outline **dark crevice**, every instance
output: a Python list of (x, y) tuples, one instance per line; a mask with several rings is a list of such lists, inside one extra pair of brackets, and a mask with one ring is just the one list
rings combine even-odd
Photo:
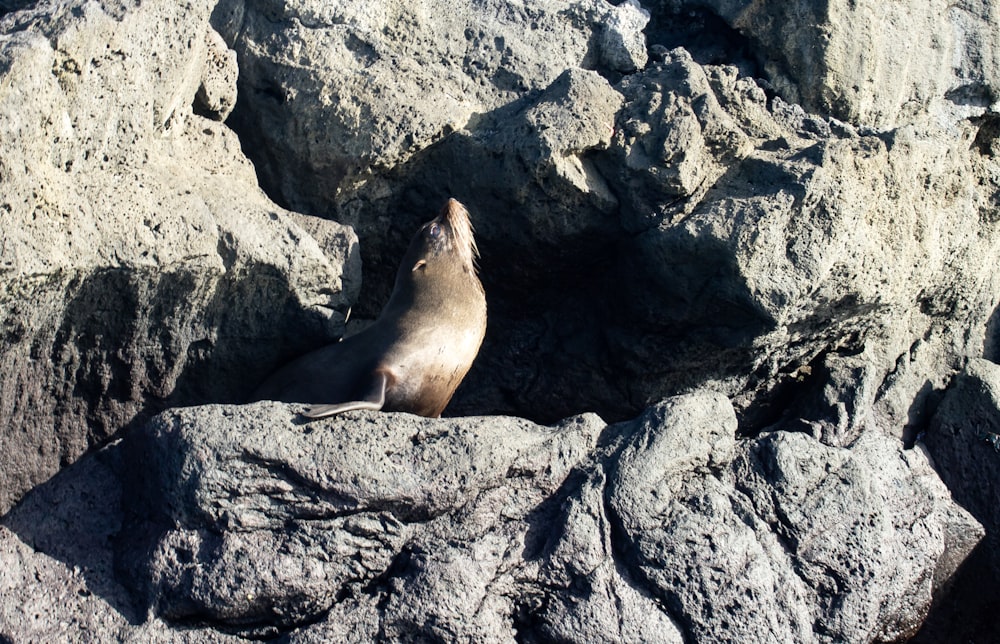
[[(602, 511), (607, 522), (608, 536), (611, 548), (611, 555), (617, 574), (628, 584), (655, 603), (663, 613), (669, 617), (681, 634), (685, 644), (695, 644), (697, 639), (693, 631), (693, 625), (687, 617), (683, 607), (677, 604), (676, 598), (665, 592), (644, 572), (631, 536), (625, 526), (624, 519), (616, 512), (612, 499), (614, 474), (618, 466), (616, 448), (605, 457), (601, 466), (604, 470), (605, 485), (602, 494)], [(622, 432), (612, 426), (604, 432), (609, 436), (602, 438), (610, 444), (618, 442)]]
[(644, 3), (653, 8), (650, 21), (644, 31), (650, 49), (655, 57), (660, 51), (682, 47), (688, 51), (696, 62), (702, 65), (737, 65), (740, 69), (741, 75), (753, 77), (763, 77), (763, 73), (753, 54), (752, 44), (747, 38), (734, 29), (722, 18), (706, 7), (684, 6), (669, 0), (662, 0), (651, 5)]
[(538, 635), (545, 625), (542, 616), (547, 612), (549, 605), (549, 594), (539, 591), (527, 591), (520, 596), (514, 604), (514, 611), (511, 616), (515, 642), (519, 644), (542, 644), (548, 640)]
[(1000, 304), (994, 310), (987, 322), (984, 340), (984, 345), (983, 358), (995, 363), (1000, 364)]
[(978, 130), (975, 138), (973, 142), (973, 149), (977, 150), (981, 155), (994, 158), (1000, 155), (1000, 114), (991, 112), (977, 119), (973, 119), (973, 124), (978, 125)]
[(790, 418), (790, 414), (799, 407), (797, 403), (822, 387), (826, 381), (823, 364), (829, 355), (841, 353), (829, 348), (819, 352), (806, 361), (789, 363), (779, 368), (776, 374), (772, 374), (768, 365), (763, 365), (755, 372), (747, 386), (748, 390), (756, 389), (762, 383), (772, 382), (768, 388), (754, 396), (751, 403), (744, 408), (737, 410), (740, 436), (752, 438)]
[(37, 0), (0, 0), (0, 17), (13, 12), (34, 7), (37, 3)]

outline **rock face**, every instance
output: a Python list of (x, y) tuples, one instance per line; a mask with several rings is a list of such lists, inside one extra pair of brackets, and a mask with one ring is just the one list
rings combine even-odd
[[(482, 252), (483, 280), (491, 301), (491, 333), (453, 411), (508, 413), (550, 422), (589, 409), (615, 420), (630, 417), (665, 395), (711, 382), (732, 396), (754, 432), (779, 420), (789, 397), (831, 400), (793, 414), (832, 444), (848, 444), (874, 416), (906, 438), (923, 421), (924, 389), (941, 389), (966, 358), (982, 356), (982, 330), (997, 304), (998, 278), (990, 267), (997, 250), (996, 112), (970, 95), (990, 96), (995, 83), (990, 7), (938, 12), (931, 6), (882, 18), (905, 33), (950, 33), (922, 63), (934, 81), (898, 70), (913, 63), (889, 28), (868, 27), (867, 5), (816, 2), (792, 16), (782, 3), (669, 3), (653, 8), (647, 42), (657, 55), (632, 70), (607, 65), (610, 33), (644, 27), (632, 3), (581, 2), (535, 4), (529, 16), (505, 3), (330, 8), (304, 3), (258, 4), (217, 12), (215, 23), (239, 56), (241, 101), (230, 122), (246, 141), (267, 191), (287, 206), (351, 223), (361, 235), (367, 285), (356, 312), (372, 318), (389, 292), (395, 259), (422, 215), (449, 195), (471, 205)], [(730, 22), (715, 39), (742, 37), (745, 52), (722, 65), (671, 48), (673, 33), (661, 27), (674, 16), (708, 12)], [(854, 391), (826, 391), (825, 378), (804, 375), (831, 371), (855, 357), (866, 366)], [(768, 77), (764, 82), (739, 72), (756, 66)], [(814, 49), (819, 34), (830, 32), (829, 48)], [(867, 64), (878, 68), (877, 78), (857, 78)], [(877, 61), (857, 61), (871, 50)], [(969, 320), (954, 329), (948, 319)]]
[(5, 16), (2, 23), (0, 102), (3, 154), (0, 163), (0, 282), (0, 329), (0, 455), (0, 511), (6, 510), (27, 490), (163, 401), (237, 400), (279, 360), (339, 332), (359, 278), (353, 232), (330, 222), (326, 254), (287, 212), (264, 197), (231, 129), (192, 112), (198, 96), (198, 111), (221, 119), (235, 100), (235, 61), (209, 26), (209, 3), (161, 3), (141, 6), (59, 3)]
[(727, 26), (747, 40), (754, 60), (783, 97), (814, 112), (830, 114), (845, 121), (888, 129), (916, 119), (942, 97), (975, 110), (995, 104), (1000, 95), (1000, 59), (994, 34), (1000, 11), (994, 3), (981, 0), (964, 0), (955, 4), (937, 0), (917, 4), (905, 3), (884, 4), (871, 0), (810, 0), (792, 5), (776, 0), (748, 3), (729, 0), (653, 0), (664, 27), (670, 22), (683, 22), (704, 12), (723, 18)]
[(977, 637), (981, 633), (996, 637), (997, 627), (984, 617), (996, 611), (1000, 594), (1000, 473), (1000, 365), (986, 360), (974, 360), (955, 378), (930, 423), (925, 440), (936, 466), (957, 502), (961, 503), (985, 527), (986, 536), (955, 583), (954, 602), (974, 607), (969, 613), (974, 617), (966, 620), (941, 620), (937, 630), (929, 630), (928, 642), (936, 636)]
[[(1000, 554), (1000, 459), (1000, 365), (984, 360), (974, 360), (956, 379), (931, 422), (926, 441), (945, 481), (959, 501), (986, 526), (991, 551)], [(1000, 556), (993, 561), (994, 574), (1000, 577)]]
[[(503, 416), (434, 421), (404, 414), (357, 413), (308, 425), (296, 425), (294, 407), (276, 404), (196, 407), (165, 412), (132, 437), (37, 491), (7, 518), (7, 527), (36, 548), (86, 573), (91, 587), (131, 617), (149, 608), (152, 618), (139, 626), (108, 616), (94, 630), (132, 637), (162, 629), (166, 620), (210, 625), (245, 636), (287, 635), (291, 641), (432, 639), (454, 641), (718, 641), (767, 636), (780, 641), (895, 641), (918, 627), (937, 589), (983, 535), (976, 521), (955, 505), (921, 450), (904, 450), (894, 438), (870, 432), (850, 448), (829, 447), (802, 433), (775, 433), (737, 442), (735, 410), (720, 393), (701, 392), (666, 400), (631, 422), (608, 426), (593, 414), (570, 418), (551, 428)], [(113, 476), (123, 477), (128, 519), (119, 532), (117, 564), (136, 602), (111, 575), (109, 540), (115, 506), (88, 515)], [(75, 526), (95, 538), (68, 549), (45, 523)], [(43, 624), (7, 614), (22, 635), (44, 635)], [(16, 582), (2, 590), (21, 601), (40, 601)], [(15, 558), (14, 574), (31, 574), (30, 566)], [(129, 472), (134, 461), (152, 466)]]
[[(1000, 64), (996, 2), (943, 2), (656, 0), (325, 2), (9, 0), (0, 11), (0, 514), (0, 639), (184, 640), (181, 624), (209, 641), (282, 634), (294, 641), (426, 639), (497, 641), (693, 640), (882, 641), (905, 639), (930, 615), (924, 641), (958, 623), (971, 640), (993, 635), (991, 607), (955, 599), (996, 592), (979, 573), (996, 567), (996, 361), (1000, 359)], [(294, 409), (274, 404), (234, 407), (278, 364), (343, 334), (349, 310), (363, 322), (381, 309), (408, 238), (450, 196), (470, 206), (491, 315), (482, 352), (447, 413), (474, 418), (435, 420), (363, 414), (309, 426), (295, 425)]]

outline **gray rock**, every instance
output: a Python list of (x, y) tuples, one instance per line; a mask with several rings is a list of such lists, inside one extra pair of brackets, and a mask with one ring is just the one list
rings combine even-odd
[[(612, 151), (602, 162), (602, 171), (615, 178), (615, 185), (627, 188), (623, 193), (629, 201), (627, 212), (646, 215), (642, 220), (625, 224), (640, 231), (650, 226), (647, 218), (664, 218), (661, 204), (672, 202), (688, 204), (697, 203), (692, 197), (716, 183), (734, 162), (748, 155), (752, 148), (751, 141), (738, 124), (720, 105), (709, 76), (711, 72), (696, 64), (685, 50), (677, 49), (666, 54), (662, 63), (621, 80), (620, 89), (626, 98), (626, 105), (618, 114)], [(763, 92), (756, 97), (763, 113)]]
[(635, 421), (608, 428), (594, 416), (577, 417), (550, 429), (512, 418), (422, 419), (404, 414), (361, 413), (296, 427), (290, 406), (266, 403), (245, 407), (199, 407), (162, 413), (138, 435), (127, 460), (159, 465), (142, 471), (127, 498), (140, 520), (129, 523), (120, 559), (140, 597), (158, 618), (198, 620), (260, 636), (292, 627), (289, 637), (303, 642), (325, 637), (456, 640), (668, 641), (738, 639), (763, 633), (785, 642), (892, 640), (913, 632), (930, 606), (932, 591), (942, 585), (983, 534), (976, 521), (955, 505), (920, 451), (903, 451), (896, 440), (869, 432), (850, 448), (830, 448), (803, 434), (779, 433), (737, 443), (735, 411), (723, 395), (705, 392), (666, 400)]
[[(831, 110), (848, 124), (786, 100), (803, 96), (815, 75), (789, 76), (782, 64), (768, 65), (767, 80), (747, 77), (748, 66), (703, 65), (680, 50), (661, 50), (661, 61), (625, 76), (600, 62), (612, 15), (639, 12), (630, 4), (572, 3), (562, 13), (543, 3), (530, 16), (491, 4), (428, 6), (425, 13), (382, 4), (380, 11), (295, 4), (241, 9), (228, 2), (213, 23), (240, 54), (242, 107), (231, 120), (247, 141), (265, 186), (284, 203), (356, 225), (363, 242), (367, 286), (354, 312), (374, 318), (389, 293), (398, 253), (415, 227), (449, 195), (469, 204), (481, 240), (483, 279), (491, 300), (491, 333), (453, 408), (456, 413), (506, 412), (548, 422), (588, 409), (614, 420), (627, 418), (665, 396), (708, 384), (726, 391), (751, 432), (780, 423), (811, 428), (831, 444), (848, 445), (868, 422), (908, 439), (927, 418), (924, 409), (966, 359), (981, 355), (981, 330), (991, 314), (1000, 285), (980, 268), (994, 254), (995, 218), (989, 215), (997, 187), (990, 163), (995, 119), (985, 104), (943, 109), (950, 82), (925, 87), (878, 135), (862, 126), (870, 121)], [(785, 56), (804, 65), (834, 65), (829, 82), (868, 86), (840, 71), (866, 39), (906, 28), (894, 12), (884, 34), (864, 25), (856, 43), (836, 27), (837, 43), (817, 48), (811, 34), (829, 26), (820, 2), (791, 17), (802, 28), (787, 38), (770, 32), (791, 20), (784, 6), (669, 2), (652, 6), (654, 22), (671, 6), (679, 16), (711, 5), (764, 55), (810, 48), (820, 59)], [(938, 16), (923, 6), (912, 15), (923, 26), (967, 22), (962, 39), (988, 69), (990, 45), (978, 37), (985, 9)], [(824, 394), (827, 356), (865, 361), (864, 392), (835, 386)], [(895, 43), (871, 55), (893, 60), (877, 112), (886, 114), (911, 77), (899, 72)], [(614, 81), (626, 104), (586, 76), (576, 68), (595, 68)], [(822, 409), (789, 409), (788, 399), (829, 399)], [(857, 414), (847, 421), (835, 410), (857, 404)], [(941, 41), (942, 50), (957, 52), (967, 45)], [(972, 226), (982, 233), (968, 236), (948, 234)], [(969, 67), (964, 76), (989, 78)]]
[(236, 52), (228, 48), (220, 35), (213, 28), (206, 32), (206, 50), (205, 68), (202, 73), (201, 83), (195, 97), (198, 107), (216, 120), (225, 121), (235, 106), (237, 98), (237, 78), (239, 73)]
[(595, 68), (603, 58), (619, 65), (642, 66), (642, 10), (633, 4), (617, 8), (601, 0), (544, 1), (525, 8), (493, 0), (483, 3), (430, 2), (417, 7), (405, 2), (370, 2), (334, 4), (308, 1), (293, 3), (266, 2), (249, 5), (229, 37), (240, 57), (242, 100), (236, 114), (236, 126), (251, 141), (265, 179), (282, 201), (310, 214), (333, 214), (359, 228), (364, 239), (368, 227), (377, 223), (369, 211), (351, 203), (353, 195), (367, 183), (376, 182), (390, 168), (403, 165), (451, 131), (466, 126), (476, 114), (487, 112), (551, 83), (568, 67)]
[[(404, 556), (413, 569), (410, 590), (395, 593), (389, 604), (396, 621), (384, 628), (407, 632), (425, 622), (410, 612), (435, 610), (437, 623), (428, 634), (453, 635), (474, 627), (468, 609), (480, 603), (499, 563), (483, 556), (503, 558), (510, 536), (506, 534), (498, 551), (497, 536), (487, 534), (485, 544), (469, 534), (487, 533), (506, 513), (514, 531), (528, 530), (525, 515), (559, 486), (569, 469), (587, 455), (603, 425), (595, 417), (566, 422), (562, 430), (542, 428), (518, 419), (472, 419), (435, 422), (408, 415), (371, 414), (296, 427), (289, 406), (266, 403), (244, 408), (204, 407), (163, 413), (150, 424), (137, 448), (135, 461), (157, 464), (155, 471), (144, 471), (139, 486), (152, 516), (161, 511), (174, 526), (150, 548), (151, 557), (128, 563), (156, 613), (173, 618), (204, 618), (236, 625), (299, 625), (324, 613), (345, 594), (358, 596)], [(451, 552), (444, 539), (461, 542), (477, 552)], [(446, 615), (447, 598), (457, 601), (460, 588), (463, 608)], [(493, 613), (485, 612), (483, 633), (495, 632)], [(472, 513), (467, 522), (450, 515)]]
[[(614, 127), (615, 116), (622, 104), (622, 96), (598, 73), (570, 67), (542, 91), (480, 118), (474, 128), (457, 131), (425, 155), (425, 159), (413, 166), (412, 175), (419, 181), (431, 183), (442, 166), (451, 168), (449, 182), (457, 186), (460, 194), (478, 204), (476, 227), (478, 243), (518, 248), (550, 248), (547, 262), (540, 256), (527, 256), (506, 268), (512, 279), (525, 279), (552, 265), (560, 266), (580, 257), (597, 240), (617, 229), (614, 213), (619, 201), (591, 160), (594, 154), (609, 147)], [(516, 206), (503, 217), (493, 216), (512, 205)], [(518, 186), (512, 195), (510, 186)]]
[(744, 451), (733, 465), (737, 488), (749, 497), (756, 513), (782, 540), (794, 563), (794, 569), (810, 591), (814, 628), (821, 641), (896, 641), (911, 636), (921, 624), (931, 604), (933, 592), (956, 571), (958, 560), (963, 560), (982, 537), (982, 529), (968, 513), (956, 506), (921, 449), (902, 450), (898, 441), (869, 431), (848, 449), (827, 447), (804, 435), (788, 433), (770, 434)]
[[(113, 544), (122, 525), (122, 452), (120, 443), (115, 443), (96, 452), (89, 453), (28, 494), (18, 507), (2, 518), (0, 536), (0, 640), (12, 642), (96, 641), (181, 643), (193, 641), (191, 633), (140, 609), (131, 593), (115, 579)], [(197, 640), (201, 642), (232, 642), (245, 640), (210, 628), (198, 629)]]
[(1000, 578), (1000, 366), (987, 360), (972, 360), (948, 389), (923, 438), (941, 476), (951, 491), (956, 501), (973, 514), (986, 527), (986, 542), (994, 578)]
[(311, 424), (296, 424), (293, 405), (197, 406), (163, 413), (141, 430), (68, 468), (29, 495), (0, 525), (2, 636), (14, 639), (91, 637), (103, 640), (226, 641), (231, 635), (266, 637), (282, 634), (291, 642), (435, 640), (516, 641), (671, 641), (740, 639), (766, 633), (783, 641), (886, 641), (903, 637), (919, 624), (935, 589), (941, 588), (983, 532), (951, 499), (920, 450), (901, 451), (898, 441), (869, 432), (850, 448), (830, 448), (804, 434), (774, 433), (749, 441), (735, 439), (735, 412), (723, 395), (701, 392), (664, 401), (634, 421), (608, 427), (592, 414), (545, 428), (517, 418), (424, 419), (404, 414), (354, 413)]
[(611, 11), (603, 26), (600, 39), (601, 53), (601, 61), (606, 68), (623, 73), (631, 73), (644, 68), (648, 60), (648, 54), (646, 50), (646, 41), (642, 33), (649, 19), (649, 12), (644, 9), (637, 0), (626, 0)]
[(903, 124), (927, 109), (947, 111), (972, 105), (982, 108), (996, 101), (1000, 72), (995, 35), (998, 13), (994, 3), (972, 0), (951, 4), (942, 1), (885, 5), (876, 1), (818, 0), (791, 5), (780, 1), (749, 3), (726, 0), (662, 0), (653, 4), (673, 15), (706, 7), (746, 38), (753, 54), (773, 84), (788, 101), (802, 104), (807, 110), (828, 114), (853, 123), (888, 128)]
[[(967, 435), (968, 421), (996, 413), (989, 366), (971, 359), (996, 356), (1000, 253), (996, 8), (981, 0), (876, 7), (870, 2), (755, 3), (667, 0), (641, 7), (631, 2), (290, 2), (94, 2), (0, 3), (0, 513), (50, 475), (1, 521), (0, 534), (0, 639), (141, 641), (283, 636), (288, 640), (665, 641), (770, 637), (786, 641), (893, 640), (909, 636), (940, 597), (995, 566), (989, 475), (990, 443)], [(511, 413), (534, 421), (482, 416), (439, 421), (366, 414), (300, 427), (285, 406), (204, 406), (237, 401), (280, 361), (339, 336), (350, 306), (363, 325), (388, 295), (401, 247), (448, 195), (468, 203), (477, 227), (491, 318), (482, 352), (449, 414)], [(966, 561), (982, 530), (951, 501), (918, 448), (902, 450), (932, 420), (937, 466), (989, 534)], [(994, 612), (982, 598), (924, 631), (981, 635)], [(311, 214), (358, 226), (366, 287), (360, 301), (359, 249), (351, 230)], [(74, 464), (80, 454), (123, 435), (124, 439)], [(996, 596), (994, 585), (971, 586), (982, 597)], [(117, 533), (117, 574), (108, 537)], [(962, 479), (970, 462), (983, 478)]]
[[(757, 136), (807, 125), (763, 108), (752, 88), (722, 73), (712, 76), (711, 92), (691, 100), (708, 105), (715, 99), (738, 123), (745, 118), (758, 119), (755, 128), (740, 127), (756, 146), (729, 164), (716, 179), (707, 161), (693, 166), (712, 183), (690, 202), (677, 198), (669, 202), (650, 189), (631, 200), (638, 206), (632, 225), (646, 219), (646, 229), (631, 240), (617, 281), (621, 301), (607, 331), (616, 361), (647, 377), (634, 379), (624, 400), (653, 400), (658, 393), (712, 382), (732, 396), (748, 429), (766, 427), (793, 410), (790, 401), (824, 385), (818, 377), (806, 378), (829, 355), (862, 355), (867, 375), (857, 383), (858, 392), (842, 392), (832, 404), (857, 400), (853, 423), (865, 418), (900, 436), (927, 419), (921, 412), (927, 389), (941, 388), (964, 360), (981, 354), (986, 325), (994, 309), (998, 284), (992, 273), (968, 283), (944, 268), (947, 263), (960, 262), (976, 275), (994, 251), (993, 218), (976, 216), (973, 221), (942, 194), (918, 208), (921, 176), (926, 177), (932, 191), (943, 185), (963, 186), (976, 213), (991, 199), (992, 186), (981, 191), (971, 176), (989, 176), (987, 156), (966, 156), (958, 139), (904, 128), (888, 140), (831, 127), (829, 137), (813, 126), (764, 142)], [(846, 424), (844, 437), (827, 439), (845, 444), (859, 432)], [(783, 420), (824, 423), (814, 407), (805, 418)], [(983, 231), (983, 235), (950, 234), (964, 226)], [(963, 322), (955, 327), (944, 321), (961, 309)], [(923, 163), (931, 163), (938, 170), (927, 176)], [(912, 236), (912, 230), (928, 230), (928, 235)]]
[[(0, 20), (0, 70), (2, 127), (0, 265), (0, 449), (0, 512), (6, 511), (25, 491), (170, 398), (174, 402), (239, 399), (280, 360), (339, 333), (353, 293), (344, 289), (359, 271), (352, 232), (332, 222), (325, 225), (335, 242), (323, 250), (258, 189), (251, 164), (241, 155), (239, 142), (230, 129), (191, 112), (200, 85), (218, 118), (232, 101), (233, 63), (217, 69), (221, 46), (208, 24), (210, 3), (185, 6), (156, 2), (139, 6), (66, 2), (9, 14)], [(284, 328), (295, 328), (294, 337), (284, 337)]]
[(694, 640), (857, 641), (893, 641), (914, 634), (930, 606), (933, 590), (949, 577), (982, 536), (981, 528), (967, 513), (955, 506), (924, 455), (918, 450), (903, 451), (897, 440), (869, 432), (849, 449), (827, 447), (804, 434), (775, 433), (734, 446), (735, 417), (724, 397), (703, 395), (673, 399), (643, 415), (618, 457), (607, 495), (612, 521), (620, 527), (625, 559)]
[(597, 641), (642, 642), (684, 642), (682, 632), (668, 612), (664, 611), (654, 595), (621, 565), (616, 543), (619, 536), (612, 531), (605, 506), (607, 475), (599, 468), (586, 469), (577, 491), (563, 502), (558, 524), (553, 531), (539, 577), (548, 592), (539, 615), (538, 639), (544, 641), (592, 642)]

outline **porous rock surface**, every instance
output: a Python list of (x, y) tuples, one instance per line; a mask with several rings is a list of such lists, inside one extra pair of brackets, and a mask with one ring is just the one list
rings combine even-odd
[[(0, 513), (0, 620), (0, 640), (221, 641), (281, 634), (288, 640), (663, 641), (897, 641), (913, 635), (934, 642), (941, 633), (988, 639), (997, 634), (990, 597), (997, 595), (995, 489), (995, 363), (1000, 357), (1000, 131), (996, 3), (681, 0), (420, 2), (13, 0), (0, 11)], [(301, 426), (292, 407), (264, 404), (235, 408), (265, 375), (294, 355), (340, 336), (348, 313), (371, 319), (387, 297), (403, 246), (448, 196), (468, 205), (476, 228), (491, 317), (483, 350), (447, 413), (472, 418), (437, 420), (367, 413)]]
[[(261, 373), (256, 364), (290, 354), (339, 332), (361, 269), (352, 258), (354, 233), (332, 222), (327, 254), (288, 214), (264, 196), (233, 132), (215, 120), (192, 113), (199, 87), (219, 85), (207, 3), (151, 3), (140, 6), (65, 2), (6, 15), (0, 23), (0, 105), (3, 153), (0, 163), (0, 329), (0, 426), (0, 510), (7, 510), (25, 492), (172, 395), (175, 401), (236, 400)], [(280, 329), (288, 324), (301, 336), (284, 339)], [(236, 92), (234, 69), (227, 89), (231, 104)]]
[[(133, 637), (164, 630), (166, 623), (201, 624), (203, 632), (267, 638), (284, 632), (290, 641), (697, 641), (761, 637), (783, 641), (890, 641), (914, 632), (938, 588), (979, 539), (983, 531), (967, 512), (957, 507), (921, 450), (905, 450), (891, 437), (872, 432), (850, 448), (829, 447), (802, 433), (771, 433), (752, 441), (737, 441), (735, 410), (721, 393), (701, 392), (668, 399), (629, 422), (609, 426), (591, 413), (546, 428), (518, 418), (490, 417), (432, 420), (409, 415), (360, 412), (306, 425), (296, 422), (295, 407), (270, 402), (240, 407), (216, 405), (164, 411), (127, 442), (116, 444), (34, 492), (7, 518), (7, 542), (24, 550), (12, 533), (67, 564), (130, 619), (114, 614), (83, 618), (88, 602), (48, 606), (50, 619), (82, 621), (97, 633)], [(5, 616), (23, 637), (56, 632), (50, 621), (23, 618), (10, 608)], [(87, 531), (95, 539), (69, 547), (50, 533), (71, 530), (94, 509)], [(45, 603), (31, 585), (14, 583), (2, 591), (31, 610)], [(125, 523), (115, 527), (116, 504), (101, 508), (97, 498), (124, 482)], [(118, 527), (117, 579), (112, 575), (110, 534)], [(13, 573), (27, 576), (35, 561), (13, 557)], [(128, 462), (148, 463), (141, 471), (129, 471)]]
[(931, 422), (926, 438), (928, 448), (955, 496), (987, 529), (989, 550), (994, 553), (993, 568), (996, 575), (1000, 576), (1000, 365), (984, 360), (973, 360), (956, 379)]

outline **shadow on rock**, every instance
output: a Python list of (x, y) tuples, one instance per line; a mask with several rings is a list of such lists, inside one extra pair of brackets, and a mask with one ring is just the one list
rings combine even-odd
[(967, 509), (986, 529), (985, 539), (966, 561), (939, 600), (935, 609), (916, 641), (921, 642), (941, 641), (939, 636), (945, 632), (954, 641), (997, 641), (1000, 630), (995, 618), (1000, 590), (1000, 450), (1000, 366), (987, 360), (971, 360), (964, 371), (955, 377), (930, 421), (925, 440), (940, 475), (958, 504)]
[(987, 323), (984, 345), (983, 357), (986, 359), (996, 363), (1000, 363), (1000, 306), (998, 306), (991, 315)]
[(10, 512), (4, 517), (2, 523), (34, 550), (62, 562), (72, 571), (79, 571), (86, 583), (87, 589), (102, 598), (128, 622), (134, 625), (145, 622), (145, 612), (135, 605), (130, 594), (114, 577), (113, 541), (120, 529), (122, 520), (121, 495), (122, 448), (119, 442), (96, 452), (90, 453), (43, 484), (36, 487)]

